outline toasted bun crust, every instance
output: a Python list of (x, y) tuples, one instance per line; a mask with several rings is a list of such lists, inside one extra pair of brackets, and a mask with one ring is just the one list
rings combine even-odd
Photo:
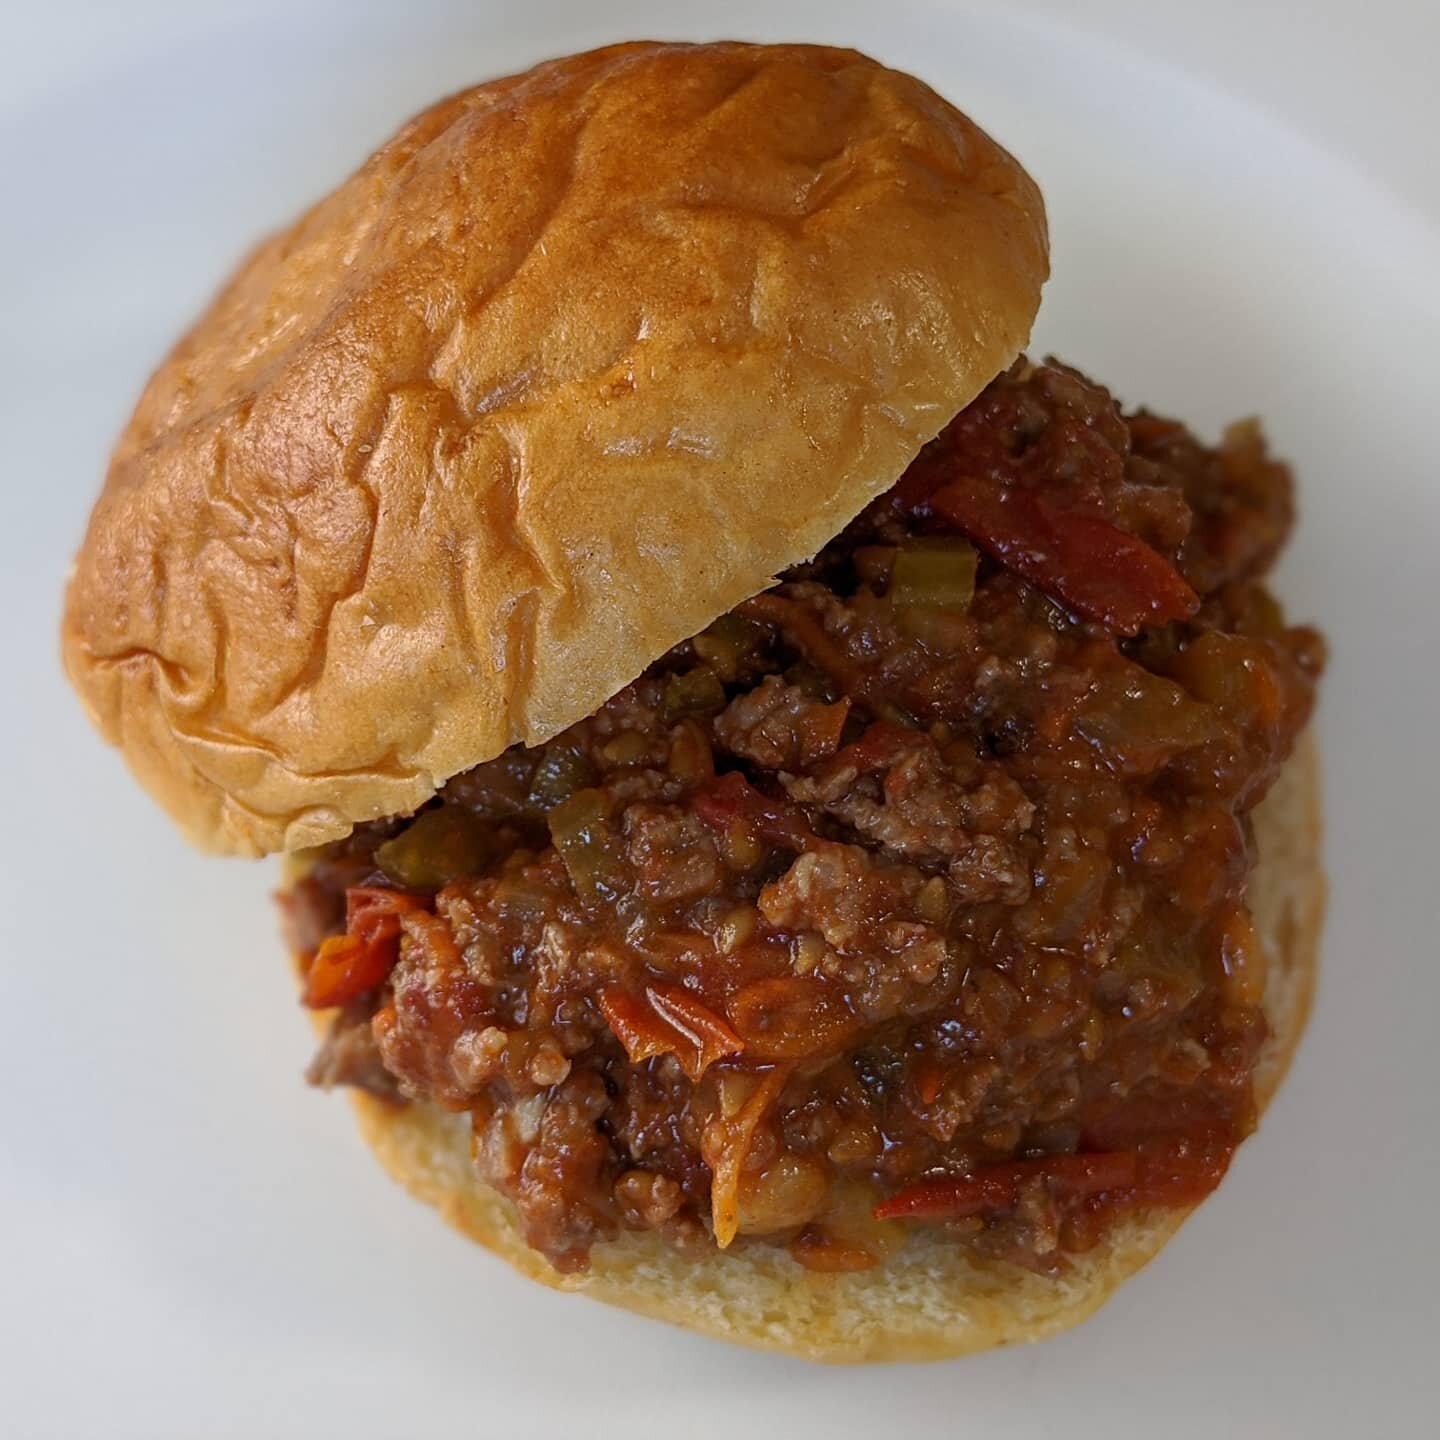
[[(823, 1276), (803, 1269), (778, 1248), (754, 1245), (693, 1261), (651, 1234), (629, 1234), (595, 1249), (589, 1275), (561, 1276), (519, 1236), (509, 1204), (477, 1179), (470, 1160), (467, 1120), (421, 1104), (398, 1108), (356, 1093), (362, 1133), (388, 1171), (455, 1226), (534, 1279), (732, 1341), (828, 1362), (911, 1361), (953, 1357), (1003, 1344), (1040, 1339), (1085, 1319), (1162, 1248), (1190, 1212), (1173, 1208), (1137, 1215), (1097, 1249), (1078, 1257), (1069, 1275), (1054, 1281), (1011, 1267), (981, 1267), (941, 1236), (916, 1232), (897, 1256), (872, 1272)], [(1266, 1007), (1272, 1033), (1256, 1075), (1262, 1105), (1272, 1097), (1290, 1062), (1310, 1011), (1325, 890), (1321, 868), (1318, 770), (1313, 744), (1307, 739), (1255, 816), (1260, 862), (1251, 881), (1250, 903), (1269, 954)]]
[(151, 380), (117, 448), (70, 584), (62, 637), (67, 670), (97, 724), (191, 837), (211, 849), (247, 853), (311, 846), (344, 835), (357, 821), (416, 809), (446, 778), (518, 743), (537, 744), (593, 710), (663, 653), (831, 539), (1025, 344), (1048, 266), (1043, 206), (1035, 185), (1011, 157), (925, 85), (852, 52), (814, 47), (634, 43), (561, 60), (459, 94), (418, 115), (328, 198), (253, 253)]

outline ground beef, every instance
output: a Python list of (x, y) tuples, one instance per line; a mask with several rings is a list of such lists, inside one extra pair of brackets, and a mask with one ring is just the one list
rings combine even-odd
[(397, 1078), (384, 1064), (372, 1028), (374, 1006), (366, 996), (361, 996), (340, 1009), (332, 1021), (327, 1034), (306, 1072), (306, 1078), (311, 1084), (327, 1089), (338, 1085), (361, 1089), (387, 1102), (396, 1103), (403, 1099)]
[(562, 1269), (584, 1266), (591, 1245), (626, 1228), (656, 1228), (679, 1245), (782, 1244), (811, 1269), (860, 1269), (894, 1249), (896, 1224), (941, 1225), (978, 1255), (1056, 1272), (1130, 1206), (1191, 1202), (1212, 1187), (1255, 1118), (1251, 1076), (1266, 1030), (1244, 888), (1254, 860), (1248, 820), (1307, 720), (1324, 650), (1314, 631), (1288, 627), (1259, 580), (1291, 524), (1290, 478), (1247, 425), (1210, 450), (1171, 420), (1121, 413), (1104, 390), (1063, 366), (1020, 363), (959, 415), (895, 485), (811, 562), (674, 650), (589, 718), (539, 748), (514, 750), (453, 780), (419, 816), (367, 827), (322, 853), (285, 901), (293, 944), (309, 958), (309, 1003), (343, 1006), (310, 1076), (471, 1112), (480, 1175), (514, 1201), (526, 1238)]

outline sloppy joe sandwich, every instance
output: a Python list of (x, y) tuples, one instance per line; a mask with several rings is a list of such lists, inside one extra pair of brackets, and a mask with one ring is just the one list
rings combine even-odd
[(217, 852), (286, 855), (282, 909), (302, 995), (322, 1031), (310, 1081), (350, 1091), (368, 1142), (395, 1177), (528, 1275), (718, 1336), (833, 1361), (939, 1357), (1047, 1335), (1094, 1310), (1220, 1182), (1282, 1075), (1307, 1015), (1321, 905), (1315, 763), (1305, 735), (1324, 655), (1316, 632), (1287, 623), (1265, 577), (1293, 522), (1292, 478), (1249, 422), (1207, 445), (1177, 421), (1125, 406), (1077, 368), (1023, 354), (1049, 264), (1043, 200), (1017, 161), (926, 85), (852, 52), (798, 45), (636, 43), (559, 60), (455, 95), (418, 115), (300, 220), (256, 248), (151, 379), (117, 447), (69, 586), (63, 641), (69, 675), (97, 725), (191, 838)]

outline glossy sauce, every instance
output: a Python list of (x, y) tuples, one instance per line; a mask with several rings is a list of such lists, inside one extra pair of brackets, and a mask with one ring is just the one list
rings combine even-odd
[(345, 1007), (316, 1075), (471, 1112), (480, 1174), (515, 1201), (528, 1240), (563, 1268), (583, 1267), (591, 1245), (626, 1228), (657, 1228), (681, 1245), (781, 1244), (810, 1269), (843, 1272), (882, 1262), (912, 1226), (940, 1226), (978, 1254), (1052, 1272), (1134, 1206), (1193, 1203), (1215, 1185), (1256, 1118), (1251, 1076), (1265, 1036), (1263, 962), (1243, 900), (1254, 857), (1248, 820), (1307, 720), (1324, 650), (1314, 631), (1287, 627), (1259, 579), (1291, 524), (1290, 477), (1245, 427), (1210, 451), (1169, 420), (1119, 414), (1106, 392), (1063, 367), (1019, 364), (961, 414), (900, 481), (815, 559), (668, 655), (591, 717), (537, 749), (517, 749), (456, 778), (419, 818), (369, 828), (323, 853), (286, 903), (311, 964), (310, 1002)]

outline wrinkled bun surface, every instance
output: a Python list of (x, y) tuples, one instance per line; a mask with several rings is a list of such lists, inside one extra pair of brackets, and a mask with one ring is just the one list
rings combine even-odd
[[(422, 1104), (398, 1109), (357, 1093), (362, 1132), (390, 1173), (463, 1231), (535, 1279), (728, 1340), (830, 1362), (939, 1359), (1050, 1335), (1087, 1317), (1164, 1246), (1189, 1213), (1175, 1208), (1140, 1214), (1118, 1227), (1107, 1242), (1076, 1259), (1070, 1274), (1054, 1281), (1011, 1266), (981, 1267), (943, 1235), (916, 1230), (898, 1255), (872, 1271), (841, 1275), (813, 1275), (775, 1246), (752, 1245), (694, 1261), (648, 1232), (596, 1247), (589, 1275), (562, 1276), (522, 1240), (509, 1205), (477, 1179), (470, 1160), (468, 1119)], [(1250, 904), (1269, 957), (1265, 1006), (1272, 1033), (1255, 1076), (1259, 1098), (1267, 1103), (1284, 1076), (1309, 1014), (1325, 889), (1321, 868), (1318, 775), (1314, 749), (1307, 740), (1255, 815), (1260, 862), (1251, 881)]]
[(117, 448), (70, 584), (64, 630), (65, 664), (96, 722), (191, 837), (210, 848), (248, 853), (310, 846), (344, 835), (359, 820), (414, 810), (447, 778), (519, 742), (538, 743), (590, 712), (655, 659), (833, 537), (1025, 344), (1048, 265), (1039, 191), (1011, 157), (923, 84), (851, 52), (803, 46), (633, 44), (560, 60), (449, 98), (413, 119), (328, 198), (254, 252), (151, 380)]

